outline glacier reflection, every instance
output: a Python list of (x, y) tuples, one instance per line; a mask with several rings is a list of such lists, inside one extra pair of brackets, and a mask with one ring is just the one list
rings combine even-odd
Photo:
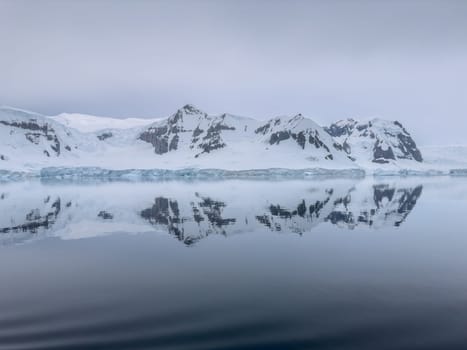
[(351, 230), (361, 227), (377, 229), (384, 226), (398, 227), (403, 224), (421, 196), (423, 186), (418, 184), (378, 183), (348, 180), (328, 182), (286, 181), (282, 182), (264, 181), (226, 181), (189, 183), (179, 182), (139, 183), (131, 184), (113, 183), (87, 186), (79, 185), (45, 185), (38, 183), (22, 183), (3, 185), (0, 191), (0, 231), (2, 244), (18, 243), (52, 236), (67, 239), (93, 237), (119, 232), (132, 233), (157, 231), (167, 233), (187, 245), (191, 245), (210, 235), (220, 235), (227, 236), (239, 233), (263, 231), (303, 234), (312, 230), (316, 225), (329, 224)]

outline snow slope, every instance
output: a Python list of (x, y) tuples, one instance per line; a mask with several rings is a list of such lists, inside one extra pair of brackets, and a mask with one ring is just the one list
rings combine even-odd
[(54, 164), (64, 162), (71, 164), (81, 156), (95, 151), (98, 146), (90, 135), (81, 133), (73, 129), (68, 128), (59, 123), (39, 114), (23, 110), (6, 107), (0, 107), (0, 168), (5, 169), (28, 170), (37, 169), (49, 164)]
[(432, 164), (435, 166), (446, 168), (455, 168), (453, 167), (467, 168), (467, 146), (458, 145), (452, 146), (434, 146), (422, 147), (421, 149), (424, 155), (425, 162)]
[(153, 119), (131, 118), (120, 119), (108, 117), (101, 117), (89, 115), (73, 113), (63, 113), (56, 116), (51, 116), (49, 118), (70, 128), (76, 129), (82, 132), (94, 132), (107, 129), (126, 129), (144, 126), (155, 122), (159, 119), (151, 118)]

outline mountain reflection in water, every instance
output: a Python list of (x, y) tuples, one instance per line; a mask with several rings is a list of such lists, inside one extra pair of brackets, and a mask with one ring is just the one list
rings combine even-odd
[(140, 232), (155, 231), (168, 233), (187, 245), (191, 245), (210, 235), (229, 235), (260, 230), (267, 230), (288, 233), (304, 234), (320, 224), (330, 224), (347, 229), (362, 227), (377, 229), (384, 226), (399, 226), (403, 224), (422, 194), (422, 185), (343, 180), (338, 182), (326, 182), (287, 181), (281, 182), (255, 181), (238, 181), (186, 183), (176, 182), (85, 185), (43, 185), (39, 183), (26, 183), (3, 185), (0, 200), (0, 237), (5, 245), (55, 235), (63, 239), (90, 237), (119, 232)]
[(467, 182), (465, 178), (373, 178), (347, 179), (275, 181), (193, 181), (86, 183), (88, 184), (25, 182), (0, 184), (0, 311), (0, 349), (127, 350), (141, 349), (272, 350), (330, 349), (337, 350), (466, 349), (467, 299), (465, 214), (467, 210)]

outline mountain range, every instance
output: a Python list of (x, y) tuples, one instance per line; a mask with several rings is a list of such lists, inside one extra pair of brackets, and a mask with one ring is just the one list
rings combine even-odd
[(229, 171), (284, 169), (311, 171), (316, 168), (331, 171), (355, 170), (375, 173), (412, 172), (436, 172), (449, 171), (449, 161), (442, 167), (440, 162), (427, 161), (411, 135), (400, 122), (377, 119), (366, 121), (347, 119), (323, 127), (301, 114), (277, 117), (265, 121), (228, 114), (210, 115), (191, 105), (185, 105), (167, 118), (155, 119), (115, 119), (76, 114), (63, 114), (56, 116), (46, 116), (36, 113), (8, 107), (0, 107), (0, 169), (4, 172), (36, 172), (53, 167), (63, 169), (81, 169), (90, 167), (109, 170), (136, 169), (142, 170), (155, 169), (179, 170), (184, 169), (219, 169)]

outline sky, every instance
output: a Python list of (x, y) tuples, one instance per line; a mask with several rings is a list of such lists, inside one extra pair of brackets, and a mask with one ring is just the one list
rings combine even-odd
[(209, 113), (227, 112), (259, 119), (302, 113), (323, 125), (349, 117), (364, 119), (376, 117), (401, 121), (421, 145), (467, 144), (467, 0), (418, 1), (270, 0), (169, 0), (163, 1), (119, 0), (47, 1), (0, 0), (0, 104), (27, 109), (49, 115), (71, 112), (118, 117), (166, 117), (185, 104), (190, 103)]

